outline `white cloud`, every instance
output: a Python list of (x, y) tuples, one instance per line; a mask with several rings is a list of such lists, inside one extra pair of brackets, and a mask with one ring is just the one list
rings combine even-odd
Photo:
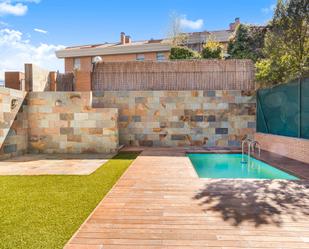
[(25, 15), (27, 13), (28, 9), (28, 8), (27, 4), (32, 3), (36, 3), (36, 4), (40, 3), (40, 0), (0, 0), (0, 16), (10, 15), (21, 16)]
[(185, 29), (197, 30), (202, 28), (204, 24), (204, 23), (203, 19), (198, 19), (194, 21), (192, 20), (187, 19), (187, 18), (188, 17), (184, 16), (179, 19), (180, 28)]
[(36, 3), (37, 4), (41, 2), (41, 0), (10, 0), (13, 2), (18, 2), (22, 3), (20, 2), (27, 3)]
[(273, 13), (274, 9), (275, 11), (276, 5), (277, 4), (272, 4), (269, 6), (261, 9), (262, 12), (266, 14)]
[(28, 7), (25, 5), (21, 3), (17, 3), (15, 4), (9, 1), (2, 1), (4, 2), (0, 2), (0, 16), (8, 15), (12, 15), (19, 16), (25, 15), (28, 10)]
[(49, 32), (47, 31), (42, 29), (36, 28), (34, 28), (34, 31), (40, 33), (46, 34)]
[(24, 35), (20, 31), (6, 28), (7, 29), (0, 29), (0, 81), (4, 79), (4, 71), (24, 71), (24, 63), (31, 63), (36, 64), (44, 68), (51, 70), (63, 70), (63, 61), (55, 57), (55, 51), (65, 47), (61, 45), (46, 44), (42, 43), (39, 45), (33, 45), (30, 40), (24, 38)]

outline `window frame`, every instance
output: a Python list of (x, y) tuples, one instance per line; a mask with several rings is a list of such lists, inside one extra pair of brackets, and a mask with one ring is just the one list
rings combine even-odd
[[(136, 61), (145, 61), (145, 54), (143, 53), (138, 53), (140, 54), (136, 54)], [(142, 58), (138, 57), (141, 56), (142, 56)]]
[[(166, 59), (166, 57), (164, 53), (162, 52), (157, 52), (156, 55), (156, 60), (159, 61), (165, 61)], [(160, 58), (161, 56), (161, 60)]]
[(73, 59), (73, 70), (80, 70), (81, 68), (81, 59), (78, 57), (74, 58)]

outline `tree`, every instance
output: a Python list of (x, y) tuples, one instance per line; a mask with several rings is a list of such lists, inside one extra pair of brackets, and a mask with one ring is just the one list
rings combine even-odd
[(211, 36), (203, 47), (202, 54), (201, 52), (202, 58), (207, 59), (218, 59), (222, 58), (222, 48), (219, 42), (216, 42), (214, 38), (212, 37)]
[(200, 56), (197, 52), (190, 49), (186, 47), (182, 46), (175, 46), (177, 47), (172, 47), (171, 50), (169, 58), (172, 60), (183, 59), (199, 59), (200, 57)]
[(271, 85), (288, 81), (292, 79), (304, 77), (309, 75), (309, 0), (278, 0), (273, 18), (270, 23), (270, 28), (266, 35), (263, 53), (266, 58), (256, 62), (256, 67), (257, 71), (256, 76), (257, 80), (266, 84)]
[(230, 58), (237, 59), (250, 59), (254, 61), (254, 62), (263, 57), (262, 50), (264, 43), (264, 39), (267, 27), (249, 25), (243, 24), (239, 24), (236, 29), (228, 44), (227, 52), (230, 56)]
[(173, 12), (170, 16), (170, 21), (168, 33), (169, 42), (173, 45), (171, 46), (179, 46), (185, 44), (187, 39), (187, 36), (183, 31), (181, 27), (181, 19), (182, 17), (175, 12)]

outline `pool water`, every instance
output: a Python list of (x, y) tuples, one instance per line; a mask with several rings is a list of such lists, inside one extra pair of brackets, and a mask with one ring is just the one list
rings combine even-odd
[(247, 155), (244, 155), (244, 160), (248, 163), (242, 163), (242, 154), (188, 154), (188, 158), (189, 157), (197, 173), (200, 178), (241, 178), (264, 179), (280, 179), (297, 180), (298, 178), (285, 172), (273, 167), (268, 164), (251, 157), (249, 160)]

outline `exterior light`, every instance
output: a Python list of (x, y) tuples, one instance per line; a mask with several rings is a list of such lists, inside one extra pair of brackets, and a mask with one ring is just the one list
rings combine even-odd
[(101, 56), (95, 56), (92, 61), (93, 64), (96, 64), (102, 62), (103, 60)]

